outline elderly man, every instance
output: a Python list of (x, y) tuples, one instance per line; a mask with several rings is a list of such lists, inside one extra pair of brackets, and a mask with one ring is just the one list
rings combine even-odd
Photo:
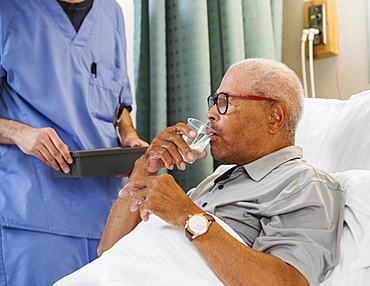
[[(211, 140), (211, 154), (216, 159), (233, 164), (226, 173), (211, 175), (186, 194), (169, 174), (155, 176), (162, 167), (173, 169), (175, 165), (183, 171), (186, 167), (179, 150), (191, 160), (193, 155), (190, 148), (182, 139), (182, 133), (191, 138), (195, 136), (192, 129), (181, 123), (167, 128), (154, 139), (147, 151), (137, 162), (130, 180), (120, 192), (120, 197), (112, 208), (99, 248), (100, 255), (119, 240), (133, 235), (138, 229), (145, 228), (145, 222), (133, 230), (141, 220), (150, 222), (153, 214), (187, 236), (198, 252), (220, 280), (227, 285), (317, 285), (324, 279), (325, 275), (337, 262), (345, 195), (339, 184), (327, 173), (301, 159), (303, 150), (294, 145), (296, 127), (302, 112), (303, 95), (301, 84), (294, 72), (284, 65), (275, 61), (260, 59), (249, 59), (232, 65), (225, 75), (215, 95), (208, 97), (209, 110), (208, 114), (209, 124), (215, 131)], [(246, 245), (241, 243), (221, 226), (220, 222), (226, 223), (239, 235)], [(158, 257), (158, 265), (167, 258), (164, 254)], [(178, 268), (179, 277), (188, 270)], [(133, 271), (122, 266), (121, 273)], [(141, 276), (147, 275), (145, 265)], [(123, 242), (113, 247), (125, 247)], [(142, 245), (138, 236), (135, 243)], [(207, 156), (204, 151), (199, 158)], [(149, 282), (155, 277), (146, 277)]]

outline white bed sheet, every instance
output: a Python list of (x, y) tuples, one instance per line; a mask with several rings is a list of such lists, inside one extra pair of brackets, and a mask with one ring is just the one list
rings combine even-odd
[[(143, 222), (138, 225), (136, 230), (123, 238), (99, 258), (75, 272), (54, 284), (56, 286), (78, 286), (76, 285), (101, 286), (143, 286), (147, 285), (164, 286), (187, 286), (191, 285), (208, 286), (224, 285), (208, 266), (191, 242), (187, 239), (183, 231), (176, 227), (169, 225), (158, 217), (151, 215), (149, 221), (145, 223)], [(232, 229), (216, 217), (216, 221), (241, 242), (244, 243)]]

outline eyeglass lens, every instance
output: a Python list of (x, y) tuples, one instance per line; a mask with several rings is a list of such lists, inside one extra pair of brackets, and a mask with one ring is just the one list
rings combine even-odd
[(212, 95), (208, 97), (208, 108), (210, 109), (216, 104), (217, 109), (220, 114), (224, 114), (227, 112), (228, 106), (228, 95), (224, 93), (220, 93), (216, 95)]

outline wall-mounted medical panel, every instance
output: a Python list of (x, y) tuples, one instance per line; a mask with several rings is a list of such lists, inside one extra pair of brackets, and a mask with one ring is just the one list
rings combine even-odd
[(321, 32), (317, 35), (315, 35), (313, 51), (313, 58), (319, 58), (331, 56), (339, 54), (337, 23), (336, 5), (335, 0), (314, 0), (310, 1), (304, 1), (304, 20), (306, 29), (315, 28)]

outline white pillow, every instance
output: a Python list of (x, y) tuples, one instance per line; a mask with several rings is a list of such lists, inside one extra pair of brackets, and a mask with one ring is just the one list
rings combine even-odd
[(329, 286), (352, 285), (361, 286), (370, 285), (370, 194), (370, 171), (364, 170), (352, 170), (333, 174), (336, 179), (341, 183), (346, 191), (346, 203), (345, 207), (343, 235), (341, 239), (341, 256), (339, 264), (328, 275), (325, 281), (321, 285)]
[(303, 147), (303, 158), (313, 164), (317, 165), (330, 172), (342, 172), (348, 170), (357, 169), (370, 170), (370, 130), (369, 126), (370, 120), (370, 91), (351, 96), (348, 101), (343, 101), (331, 99), (305, 99), (305, 107), (302, 119), (297, 128), (296, 141), (296, 145)]

